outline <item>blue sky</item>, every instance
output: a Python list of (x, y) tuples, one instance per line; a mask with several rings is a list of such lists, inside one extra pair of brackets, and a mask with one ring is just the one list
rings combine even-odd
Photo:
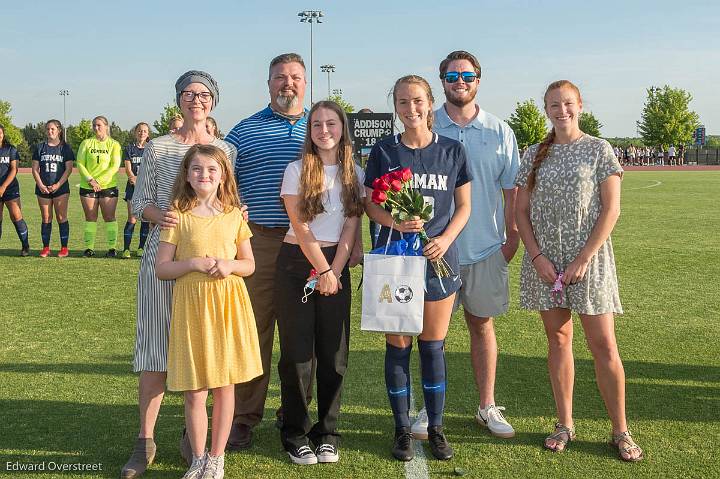
[(603, 136), (632, 136), (645, 99), (646, 87), (667, 84), (689, 90), (695, 98), (691, 104), (711, 134), (720, 134), (720, 95), (716, 94), (720, 77), (720, 1), (611, 1), (597, 2), (532, 1), (374, 1), (300, 1), (124, 2), (40, 1), (1, 5), (2, 41), (0, 45), (0, 99), (12, 102), (15, 125), (63, 117), (61, 88), (70, 90), (67, 119), (72, 123), (101, 114), (127, 129), (139, 121), (156, 121), (164, 105), (173, 100), (175, 79), (187, 69), (206, 69), (220, 82), (221, 102), (214, 114), (223, 132), (267, 104), (267, 64), (274, 55), (292, 50), (301, 53), (310, 67), (310, 26), (298, 22), (298, 11), (317, 8), (325, 13), (324, 23), (314, 26), (314, 91), (316, 100), (327, 95), (327, 77), (318, 67), (324, 63), (335, 64), (330, 87), (342, 89), (344, 98), (357, 108), (368, 107), (377, 112), (392, 110), (387, 95), (396, 77), (413, 72), (429, 79), (439, 103), (444, 99), (436, 68), (442, 58), (451, 50), (466, 49), (479, 57), (483, 71), (477, 102), (486, 110), (506, 120), (518, 102), (532, 97), (539, 103), (547, 83), (566, 77), (580, 86), (586, 108), (600, 118)]

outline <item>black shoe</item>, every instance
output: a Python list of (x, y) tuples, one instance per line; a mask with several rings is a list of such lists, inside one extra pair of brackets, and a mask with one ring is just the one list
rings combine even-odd
[(22, 247), (21, 252), (20, 250), (20, 255), (21, 257), (25, 257), (29, 256), (29, 247)]
[(293, 447), (289, 447), (286, 451), (290, 459), (294, 464), (305, 465), (312, 465), (318, 463), (318, 458), (312, 450), (308, 445), (304, 445), (297, 448)]
[(392, 455), (397, 459), (401, 461), (411, 461), (414, 457), (414, 442), (410, 427), (405, 427), (401, 428), (397, 428), (395, 432), (395, 438), (392, 450)]
[(88, 258), (96, 256), (94, 250), (90, 249), (86, 249), (83, 254), (83, 258), (84, 257)]
[(452, 447), (448, 443), (441, 426), (428, 426), (428, 442), (432, 455), (439, 460), (448, 460), (452, 458), (454, 454)]
[(230, 433), (226, 446), (226, 451), (238, 451), (248, 449), (252, 446), (252, 439), (253, 433), (251, 427), (244, 424), (233, 424)]
[(116, 258), (117, 256), (117, 254), (116, 249), (113, 248), (108, 250), (105, 256), (108, 258)]

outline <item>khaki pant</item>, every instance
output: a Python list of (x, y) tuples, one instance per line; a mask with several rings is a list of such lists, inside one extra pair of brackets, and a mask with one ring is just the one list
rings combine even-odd
[[(249, 382), (235, 385), (235, 410), (233, 424), (242, 424), (253, 427), (262, 421), (270, 377), (272, 352), (276, 320), (274, 303), (276, 262), (287, 228), (269, 228), (249, 222), (250, 229), (253, 235), (250, 240), (255, 262), (255, 273), (245, 279), (256, 322), (263, 370), (263, 374)], [(311, 397), (312, 381), (308, 389), (308, 397)]]

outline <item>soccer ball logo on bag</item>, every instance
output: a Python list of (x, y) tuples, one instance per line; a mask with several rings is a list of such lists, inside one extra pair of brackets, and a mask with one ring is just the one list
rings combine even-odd
[(413, 296), (413, 292), (409, 285), (401, 285), (395, 289), (394, 295), (398, 302), (403, 303), (407, 303), (411, 300)]

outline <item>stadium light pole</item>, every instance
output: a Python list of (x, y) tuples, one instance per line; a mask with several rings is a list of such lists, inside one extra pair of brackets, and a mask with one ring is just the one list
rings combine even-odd
[(322, 23), (323, 12), (319, 10), (307, 10), (297, 13), (301, 23), (310, 23), (310, 82), (311, 106), (313, 103), (313, 23)]
[(326, 65), (321, 65), (321, 71), (326, 72), (328, 77), (327, 90), (328, 88), (328, 100), (330, 97), (331, 90), (330, 83), (330, 74), (331, 72), (335, 72), (335, 66), (331, 64), (324, 64)]
[(66, 112), (66, 99), (70, 94), (69, 90), (65, 89), (60, 89), (59, 93), (63, 98), (63, 124), (65, 128), (67, 127)]

